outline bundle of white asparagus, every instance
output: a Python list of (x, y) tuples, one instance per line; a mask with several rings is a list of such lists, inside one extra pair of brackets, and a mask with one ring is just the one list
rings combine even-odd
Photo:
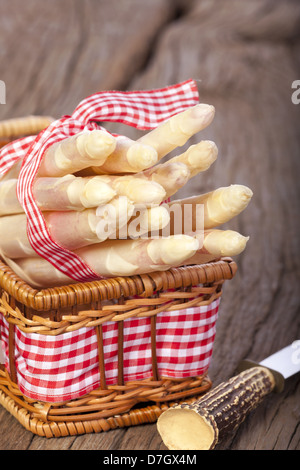
[[(214, 116), (214, 106), (199, 104), (176, 115), (135, 141), (123, 136), (114, 136), (104, 130), (85, 131), (51, 146), (45, 154), (33, 184), (33, 192), (36, 202), (44, 217), (49, 233), (55, 242), (80, 256), (99, 277), (127, 276), (155, 271), (188, 264), (202, 264), (224, 256), (234, 256), (240, 254), (245, 248), (248, 238), (232, 230), (223, 230), (218, 227), (244, 211), (252, 196), (252, 191), (244, 185), (234, 185), (218, 188), (207, 193), (183, 199), (170, 200), (190, 179), (207, 170), (217, 158), (218, 151), (215, 142), (204, 140), (162, 163), (162, 159), (210, 124)], [(48, 287), (76, 282), (35, 252), (27, 237), (27, 217), (18, 199), (16, 192), (20, 161), (0, 181), (0, 256), (22, 278), (34, 287)]]

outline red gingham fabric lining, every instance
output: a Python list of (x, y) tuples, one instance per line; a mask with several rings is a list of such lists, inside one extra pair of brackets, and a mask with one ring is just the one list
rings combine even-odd
[[(48, 336), (35, 333), (25, 333), (15, 326), (15, 357), (18, 385), (22, 393), (29, 398), (49, 402), (57, 402), (75, 399), (99, 387), (100, 383), (97, 337), (94, 327), (84, 328), (55, 336)], [(161, 377), (182, 378), (201, 375), (208, 370), (212, 354), (220, 299), (216, 299), (210, 305), (179, 310), (170, 312), (157, 313), (156, 332), (156, 349), (158, 370)], [(145, 379), (153, 376), (151, 357), (151, 331), (150, 318), (129, 318), (124, 321), (124, 382)], [(108, 322), (103, 325), (104, 356), (106, 381), (108, 385), (117, 384), (118, 366), (118, 322)], [(0, 328), (6, 367), (9, 371), (8, 352), (8, 323), (0, 314)]]
[(123, 92), (111, 91), (97, 93), (86, 98), (78, 105), (71, 116), (64, 116), (52, 123), (35, 138), (29, 137), (11, 143), (2, 148), (0, 152), (0, 176), (6, 173), (18, 159), (22, 159), (22, 165), (18, 179), (17, 190), (18, 198), (27, 216), (27, 231), (29, 242), (38, 255), (44, 258), (62, 272), (77, 282), (84, 282), (99, 279), (98, 275), (77, 255), (62, 247), (52, 239), (43, 216), (34, 199), (32, 188), (34, 179), (38, 171), (42, 158), (49, 146), (65, 138), (73, 135), (83, 130), (90, 130), (101, 127), (99, 122), (106, 121), (122, 122), (139, 129), (150, 130), (168, 118), (198, 103), (199, 97), (196, 84), (192, 79), (181, 83), (156, 90)]

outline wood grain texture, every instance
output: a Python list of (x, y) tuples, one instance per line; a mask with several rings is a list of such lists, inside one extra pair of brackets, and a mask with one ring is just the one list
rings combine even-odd
[[(6, 105), (0, 105), (0, 119), (32, 114), (59, 116), (70, 113), (84, 96), (103, 89), (145, 89), (163, 86), (190, 78), (198, 79), (201, 101), (215, 105), (217, 115), (211, 126), (188, 143), (194, 143), (202, 138), (214, 140), (220, 149), (218, 159), (208, 171), (196, 177), (178, 193), (178, 197), (197, 194), (234, 183), (245, 184), (253, 190), (255, 196), (246, 211), (225, 226), (250, 237), (246, 251), (236, 259), (239, 269), (233, 281), (226, 284), (221, 305), (210, 375), (216, 385), (232, 376), (239, 361), (247, 356), (257, 362), (300, 336), (299, 303), (300, 246), (299, 201), (300, 139), (299, 128), (300, 106), (292, 103), (292, 82), (300, 78), (299, 44), (300, 6), (298, 0), (254, 0), (250, 2), (233, 0), (172, 0), (116, 0), (104, 1), (54, 0), (50, 2), (3, 0), (0, 7), (0, 79), (5, 81), (7, 90)], [(299, 377), (292, 377), (280, 395), (272, 395), (247, 418), (240, 428), (215, 449), (300, 450), (300, 436)], [(5, 410), (0, 409), (0, 449), (164, 449), (154, 424), (116, 430), (101, 434), (46, 440), (24, 430)], [(128, 135), (135, 138), (137, 131), (128, 128)]]
[(170, 1), (158, 0), (147, 1), (142, 4), (137, 0), (118, 1), (88, 0), (83, 2), (76, 0), (54, 0), (43, 5), (37, 0), (28, 0), (25, 5), (18, 0), (2, 0), (1, 7), (3, 13), (0, 18), (1, 42), (0, 63), (4, 65), (1, 70), (1, 78), (6, 84), (8, 106), (1, 106), (1, 120), (6, 116), (15, 117), (27, 114), (39, 114), (38, 109), (43, 113), (45, 109), (55, 117), (71, 113), (81, 99), (100, 90), (121, 89), (127, 86), (135, 72), (142, 67), (150, 52), (150, 47), (164, 24), (168, 23), (173, 14)]

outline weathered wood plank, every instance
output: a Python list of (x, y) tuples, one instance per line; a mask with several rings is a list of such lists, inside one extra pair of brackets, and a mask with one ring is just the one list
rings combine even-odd
[[(246, 250), (237, 260), (239, 269), (233, 281), (226, 284), (221, 305), (210, 375), (216, 384), (232, 376), (240, 359), (247, 357), (259, 360), (300, 336), (299, 309), (299, 169), (299, 119), (300, 107), (291, 102), (291, 83), (299, 77), (299, 32), (300, 10), (298, 1), (257, 0), (243, 3), (237, 0), (209, 1), (186, 0), (139, 2), (134, 0), (102, 2), (55, 1), (57, 9), (45, 3), (36, 10), (37, 2), (32, 0), (25, 3), (5, 0), (7, 13), (0, 18), (0, 41), (6, 45), (0, 48), (0, 62), (10, 65), (2, 69), (0, 78), (7, 83), (7, 105), (0, 107), (0, 119), (30, 113), (59, 115), (71, 112), (80, 99), (95, 91), (114, 88), (143, 89), (159, 87), (189, 78), (198, 78), (201, 101), (215, 105), (217, 115), (212, 125), (191, 142), (204, 138), (214, 140), (219, 148), (219, 157), (209, 171), (191, 181), (177, 196), (194, 194), (234, 183), (246, 184), (254, 191), (254, 197), (247, 211), (229, 223), (229, 227), (251, 237)], [(299, 420), (299, 378), (294, 377), (287, 384), (283, 394), (272, 396), (246, 419), (240, 429), (217, 449), (300, 449)], [(163, 449), (155, 424), (111, 431), (101, 434), (46, 440), (23, 430), (5, 410), (0, 410), (0, 448), (41, 449)], [(27, 27), (31, 21), (35, 29)], [(130, 129), (130, 136), (138, 135)]]
[(102, 90), (126, 87), (127, 84), (148, 58), (150, 47), (163, 26), (170, 21), (174, 14), (173, 2), (162, 0), (152, 0), (141, 3), (137, 0), (118, 1), (90, 0), (83, 2), (76, 0), (67, 0), (63, 2), (56, 0), (42, 4), (37, 0), (29, 0), (25, 3), (18, 0), (4, 0), (0, 6), (4, 13), (0, 17), (0, 34), (1, 46), (0, 50), (1, 78), (7, 85), (7, 105), (0, 108), (0, 119), (31, 114), (46, 113), (55, 117), (71, 113), (78, 103), (88, 95)]
[(7, 411), (2, 407), (0, 407), (0, 449), (3, 450), (27, 450), (33, 437), (32, 433), (28, 431)]

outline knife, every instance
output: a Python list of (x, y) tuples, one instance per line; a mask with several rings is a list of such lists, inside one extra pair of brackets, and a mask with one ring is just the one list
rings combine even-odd
[(161, 414), (157, 422), (157, 429), (166, 447), (171, 450), (211, 450), (222, 440), (236, 430), (250, 412), (256, 408), (271, 392), (281, 393), (284, 388), (285, 381), (290, 377), (300, 371), (300, 340), (297, 340), (258, 363), (248, 359), (241, 361), (237, 369), (237, 375), (220, 384), (195, 401), (178, 404), (171, 407)]

